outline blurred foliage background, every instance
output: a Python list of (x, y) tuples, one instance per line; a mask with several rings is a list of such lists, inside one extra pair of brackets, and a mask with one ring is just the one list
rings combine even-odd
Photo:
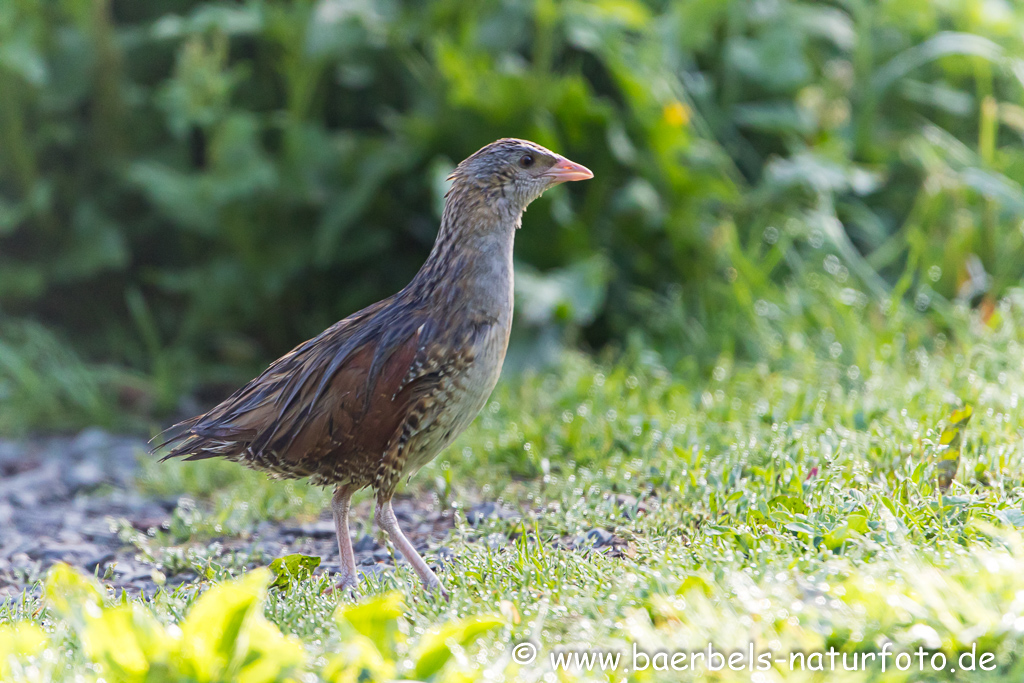
[(772, 361), (805, 346), (855, 357), (861, 329), (890, 315), (912, 316), (938, 335), (956, 302), (987, 308), (1023, 275), (1024, 151), (1024, 6), (1002, 0), (609, 0), (585, 1), (327, 0), (6, 0), (0, 4), (0, 432), (124, 422), (126, 416), (160, 416), (186, 409), (182, 396), (214, 400), (288, 348), (359, 308), (402, 288), (423, 261), (435, 235), (446, 173), (461, 159), (498, 136), (528, 137), (592, 168), (596, 179), (551, 192), (532, 207), (517, 240), (517, 326), (510, 364), (551, 357), (564, 343), (596, 349), (636, 345), (655, 350), (680, 372), (705, 373), (724, 357)]

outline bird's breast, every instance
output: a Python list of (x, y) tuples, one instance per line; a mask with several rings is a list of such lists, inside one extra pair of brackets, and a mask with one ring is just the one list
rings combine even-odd
[(452, 442), (473, 420), (485, 404), (499, 378), (506, 353), (512, 321), (513, 297), (513, 275), (511, 234), (478, 239), (470, 244), (463, 243), (446, 263), (444, 276), (433, 292), (433, 307), (431, 313), (441, 330), (450, 353), (432, 397), (430, 413), (424, 417), (408, 448), (408, 460), (403, 468), (403, 475), (410, 476)]
[(466, 429), (484, 406), (499, 378), (508, 343), (510, 322), (496, 319), (488, 323), (475, 325), (467, 331), (469, 341), (441, 378), (432, 404), (437, 407), (423, 422), (420, 432), (414, 437), (404, 475), (411, 476), (434, 457)]

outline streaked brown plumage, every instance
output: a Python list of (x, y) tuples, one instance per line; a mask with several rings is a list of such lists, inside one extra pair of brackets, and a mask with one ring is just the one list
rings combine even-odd
[(341, 321), (274, 362), (265, 372), (207, 413), (178, 424), (160, 446), (172, 447), (164, 459), (185, 456), (186, 461), (220, 456), (281, 478), (309, 477), (313, 485), (335, 485), (333, 507), (342, 565), (339, 586), (354, 588), (357, 577), (348, 529), (349, 500), (354, 491), (372, 485), (377, 497), (375, 519), (429, 588), (440, 588), (440, 582), (399, 529), (390, 502), (400, 478), (409, 477), (446, 447), (476, 416), (498, 379), (508, 343), (513, 303), (512, 244), (527, 205), (556, 183), (593, 177), (588, 170), (532, 142), (505, 138), (485, 147), (463, 161), (453, 173), (438, 236), (430, 255), (411, 283), (400, 292)]

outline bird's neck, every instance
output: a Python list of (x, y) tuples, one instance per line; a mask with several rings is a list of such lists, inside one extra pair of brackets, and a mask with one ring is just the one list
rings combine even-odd
[(411, 285), (443, 308), (459, 307), (473, 313), (488, 313), (506, 309), (511, 314), (513, 278), (512, 257), (515, 231), (521, 223), (522, 211), (513, 208), (501, 197), (458, 178), (447, 196), (439, 232), (431, 253)]

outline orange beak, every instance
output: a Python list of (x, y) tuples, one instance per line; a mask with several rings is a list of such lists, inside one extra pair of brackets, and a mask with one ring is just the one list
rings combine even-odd
[(558, 160), (544, 175), (553, 179), (555, 183), (583, 180), (589, 179), (594, 177), (593, 173), (586, 167), (560, 156)]

